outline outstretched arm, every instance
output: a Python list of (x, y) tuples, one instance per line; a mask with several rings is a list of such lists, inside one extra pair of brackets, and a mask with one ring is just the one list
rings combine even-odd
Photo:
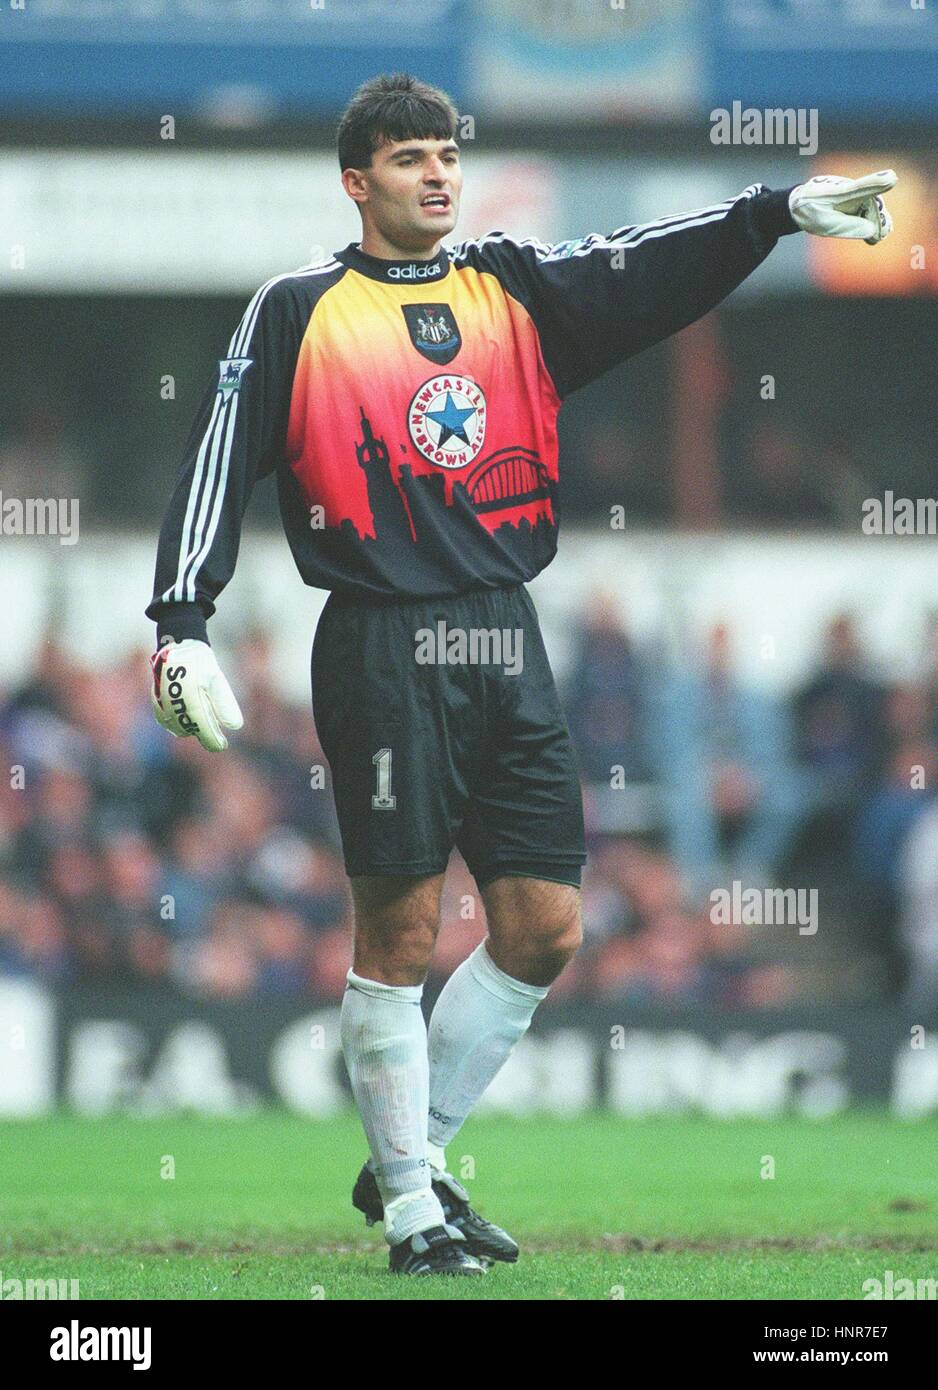
[(455, 249), (457, 254), (501, 275), (509, 291), (525, 304), (536, 322), (545, 362), (561, 397), (599, 377), (614, 366), (700, 318), (719, 303), (757, 268), (782, 236), (805, 230), (818, 234), (879, 240), (891, 226), (879, 193), (896, 182), (890, 170), (863, 180), (813, 179), (802, 185), (774, 191), (756, 183), (725, 202), (549, 246), (532, 239), (518, 242), (497, 233)]

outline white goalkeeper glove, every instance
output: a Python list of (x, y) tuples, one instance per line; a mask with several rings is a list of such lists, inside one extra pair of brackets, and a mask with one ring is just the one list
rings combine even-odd
[(801, 229), (814, 235), (861, 239), (871, 245), (878, 243), (892, 230), (892, 221), (881, 196), (895, 185), (898, 176), (892, 169), (886, 169), (857, 179), (835, 176), (817, 176), (794, 188), (789, 195), (789, 205), (792, 217)]
[(234, 694), (219, 667), (211, 647), (201, 640), (187, 639), (177, 643), (166, 643), (150, 658), (152, 673), (151, 701), (157, 721), (175, 737), (195, 736), (206, 750), (221, 751), (229, 745), (221, 727), (241, 729), (243, 717)]

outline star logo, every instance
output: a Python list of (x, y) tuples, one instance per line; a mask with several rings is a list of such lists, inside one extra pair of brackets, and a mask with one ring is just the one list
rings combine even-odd
[(450, 438), (455, 437), (463, 443), (468, 445), (470, 441), (463, 426), (465, 421), (476, 412), (476, 407), (472, 406), (461, 409), (456, 405), (451, 392), (447, 390), (444, 410), (426, 411), (426, 417), (439, 425), (440, 433), (438, 442), (440, 447), (444, 446)]
[(415, 393), (408, 410), (408, 428), (411, 440), (422, 456), (439, 467), (450, 469), (462, 468), (473, 461), (481, 450), (485, 435), (486, 417), (486, 400), (481, 388), (467, 377), (456, 374), (436, 376), (424, 383)]

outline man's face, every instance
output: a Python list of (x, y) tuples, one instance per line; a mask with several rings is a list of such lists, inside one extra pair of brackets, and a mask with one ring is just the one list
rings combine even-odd
[(387, 142), (375, 151), (371, 167), (363, 170), (346, 170), (342, 178), (347, 191), (358, 203), (363, 215), (387, 241), (405, 250), (419, 252), (427, 250), (456, 227), (462, 184), (462, 174), (456, 141), (434, 139), (412, 140)]

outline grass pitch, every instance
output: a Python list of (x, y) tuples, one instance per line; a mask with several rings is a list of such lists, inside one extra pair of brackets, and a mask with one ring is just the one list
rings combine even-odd
[(602, 1113), (569, 1120), (487, 1118), (470, 1121), (449, 1150), (450, 1168), (465, 1180), (477, 1207), (520, 1239), (523, 1254), (516, 1267), (495, 1266), (483, 1280), (403, 1279), (389, 1275), (380, 1226), (369, 1231), (350, 1204), (351, 1186), (366, 1151), (356, 1116), (314, 1123), (278, 1111), (235, 1120), (188, 1117), (79, 1119), (71, 1116), (0, 1124), (0, 1279), (79, 1279), (81, 1299), (675, 1299), (861, 1299), (868, 1278), (938, 1279), (938, 1119), (907, 1124), (878, 1114), (853, 1114), (832, 1120), (714, 1121), (697, 1118), (627, 1120)]

